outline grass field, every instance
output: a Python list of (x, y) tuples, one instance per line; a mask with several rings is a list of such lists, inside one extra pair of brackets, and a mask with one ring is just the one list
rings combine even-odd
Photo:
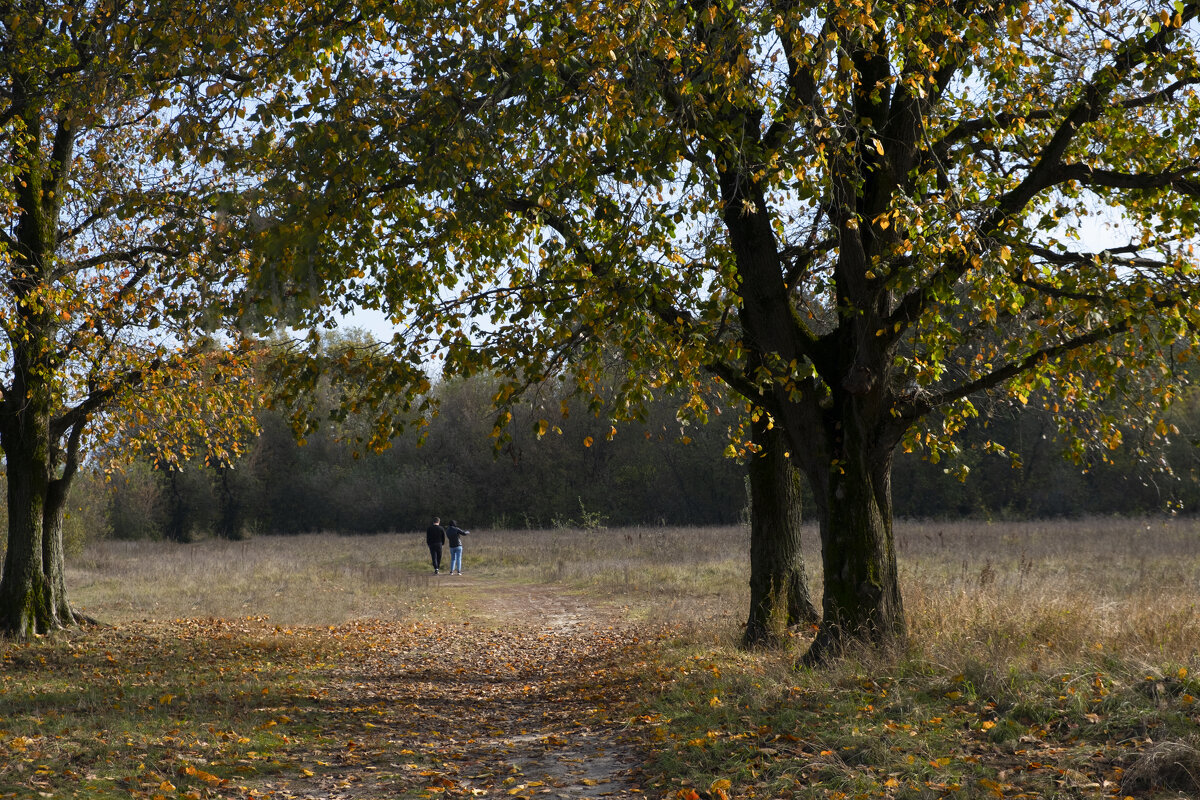
[[(1026, 523), (898, 523), (899, 555), (911, 640), (896, 652), (858, 654), (817, 673), (792, 669), (806, 632), (797, 632), (792, 650), (745, 653), (735, 647), (745, 613), (748, 540), (745, 530), (653, 528), (588, 531), (473, 531), (466, 548), (466, 576), (498, 585), (550, 587), (640, 626), (657, 641), (629, 727), (655, 754), (647, 769), (647, 794), (695, 800), (704, 797), (1194, 797), (1200, 789), (1200, 709), (1200, 525), (1191, 520), (1103, 520)], [(461, 619), (479, 599), (464, 593), (448, 603), (443, 579), (430, 576), (422, 536), (400, 534), (370, 537), (308, 536), (191, 544), (94, 542), (70, 566), (68, 582), (73, 602), (112, 627), (21, 645), (0, 645), (0, 796), (185, 797), (260, 796), (232, 791), (229, 775), (295, 772), (325, 746), (311, 707), (339, 664), (359, 657), (380, 626)], [(814, 532), (806, 532), (811, 573), (819, 562)]]

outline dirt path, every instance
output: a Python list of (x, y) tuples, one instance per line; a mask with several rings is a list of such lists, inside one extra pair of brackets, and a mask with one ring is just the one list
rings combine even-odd
[(447, 622), (363, 631), (371, 640), (367, 655), (344, 670), (321, 703), (345, 729), (329, 732), (331, 742), (352, 740), (352, 746), (324, 754), (307, 786), (276, 787), (278, 796), (312, 798), (481, 797), (612, 798), (641, 797), (636, 770), (645, 759), (623, 735), (634, 667), (644, 657), (637, 633), (603, 610), (549, 587), (520, 587), (484, 582), (468, 576), (441, 576), (430, 587), (451, 611)]

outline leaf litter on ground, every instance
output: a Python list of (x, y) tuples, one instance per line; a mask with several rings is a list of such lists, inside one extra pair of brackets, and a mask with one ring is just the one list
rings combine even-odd
[(125, 798), (205, 800), (219, 798), (372, 798), (496, 796), (582, 798), (636, 796), (638, 756), (625, 724), (647, 644), (634, 629), (601, 622), (564, 624), (518, 609), (499, 627), (462, 622), (404, 623), (365, 621), (330, 627), (281, 627), (264, 618), (134, 623), (0, 647), (0, 797)]

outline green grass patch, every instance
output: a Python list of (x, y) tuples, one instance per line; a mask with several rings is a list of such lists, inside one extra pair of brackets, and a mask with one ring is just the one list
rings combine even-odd
[(1144, 665), (1107, 658), (1078, 663), (1075, 671), (998, 673), (992, 666), (965, 661), (952, 666), (931, 663), (917, 652), (852, 658), (818, 671), (792, 669), (796, 652), (750, 653), (678, 643), (664, 652), (656, 678), (664, 690), (646, 704), (638, 725), (643, 740), (656, 755), (650, 767), (653, 788), (671, 798), (703, 797), (888, 798), (1040, 798), (1154, 796), (1175, 797), (1200, 785), (1186, 775), (1160, 770), (1137, 785), (1127, 776), (1153, 756), (1157, 743), (1186, 743), (1200, 728), (1200, 703), (1196, 698), (1195, 665), (1148, 672)]

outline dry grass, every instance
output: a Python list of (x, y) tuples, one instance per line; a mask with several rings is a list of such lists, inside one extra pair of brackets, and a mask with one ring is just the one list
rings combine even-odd
[(1047, 670), (1099, 653), (1152, 662), (1187, 662), (1200, 650), (1200, 522), (1193, 520), (1128, 520), (1104, 519), (1074, 522), (921, 524), (898, 526), (904, 591), (912, 634), (919, 648), (936, 661), (955, 661), (967, 653), (984, 663)]
[(328, 535), (309, 535), (284, 538), (262, 538), (243, 542), (205, 541), (187, 545), (153, 542), (102, 541), (89, 544), (78, 558), (69, 561), (67, 578), (70, 600), (93, 617), (109, 622), (187, 618), (266, 616), (281, 624), (332, 625), (361, 618), (402, 619), (430, 592), (429, 577), (405, 561), (410, 541), (394, 536), (351, 538)]
[[(935, 663), (953, 664), (969, 657), (997, 668), (1052, 669), (1058, 664), (1107, 653), (1154, 663), (1189, 661), (1200, 648), (1200, 522), (1193, 520), (1096, 520), (1021, 523), (896, 523), (902, 584), (914, 647)], [(422, 612), (438, 599), (444, 580), (430, 576), (423, 536), (415, 533), (353, 537), (317, 535), (255, 539), (245, 542), (206, 541), (190, 545), (105, 541), (92, 543), (70, 565), (68, 579), (72, 600), (100, 619), (121, 620), (266, 615), (283, 624), (335, 624), (361, 618), (395, 619)], [(732, 643), (744, 618), (747, 589), (748, 533), (742, 528), (637, 528), (627, 529), (532, 531), (475, 531), (466, 542), (465, 564), (467, 575), (523, 583), (553, 583), (625, 607), (634, 618), (678, 627), (709, 642)], [(819, 543), (814, 529), (804, 532), (808, 561), (818, 595)]]
[[(659, 797), (692, 796), (691, 788), (727, 787), (729, 797), (883, 797), (895, 800), (954, 796), (1056, 798), (1123, 796), (1163, 798), (1194, 791), (1200, 769), (1194, 736), (1200, 716), (1200, 524), (1191, 520), (1108, 520), (1015, 524), (901, 522), (897, 526), (902, 583), (911, 634), (907, 647), (891, 652), (857, 654), (824, 671), (795, 671), (795, 652), (741, 652), (735, 648), (747, 601), (748, 533), (741, 528), (526, 531), (474, 531), (467, 543), (463, 586), (477, 583), (478, 592), (449, 591), (451, 578), (431, 576), (421, 534), (356, 537), (325, 535), (185, 545), (95, 542), (70, 564), (72, 600), (100, 619), (116, 622), (186, 618), (268, 616), (271, 622), (172, 623), (172, 630), (197, 628), (196, 647), (207, 647), (210, 629), (230, 638), (230, 659), (242, 658), (248, 633), (227, 633), (228, 626), (280, 631), (279, 625), (333, 626), (360, 619), (403, 620), (469, 612), (469, 602), (527, 593), (486, 591), (516, 584), (557, 585), (543, 595), (573, 592), (675, 633), (647, 668), (645, 710), (633, 723), (654, 757), (645, 774)], [(23, 649), (12, 647), (9, 660), (29, 667), (7, 682), (39, 705), (44, 677)], [(67, 664), (88, 648), (85, 637), (36, 645)], [(302, 669), (273, 655), (285, 688)], [(811, 573), (819, 564), (815, 531), (805, 532)], [(326, 649), (335, 654), (350, 626), (329, 630)], [(182, 685), (193, 678), (190, 654), (184, 671), (159, 670)], [(254, 656), (241, 669), (256, 681), (266, 659)], [(230, 687), (233, 697), (256, 697), (261, 687)], [(257, 752), (282, 747), (281, 740), (246, 743)], [(154, 685), (141, 702), (149, 708), (165, 692)], [(315, 641), (328, 632), (309, 626), (300, 631)], [(123, 641), (127, 627), (98, 637)], [(20, 747), (35, 734), (18, 731)], [(129, 627), (152, 632), (158, 623)], [(164, 648), (156, 657), (177, 661)]]

